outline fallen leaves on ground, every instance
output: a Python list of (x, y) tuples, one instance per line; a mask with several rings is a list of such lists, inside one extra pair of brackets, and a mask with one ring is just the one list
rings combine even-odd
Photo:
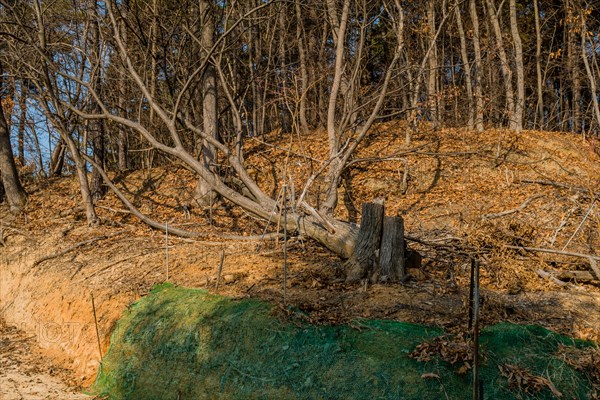
[(563, 394), (557, 390), (553, 383), (548, 379), (544, 377), (532, 374), (528, 369), (515, 365), (508, 364), (498, 365), (498, 367), (502, 375), (507, 378), (510, 388), (514, 390), (517, 390), (528, 393), (535, 393), (547, 388), (558, 398), (562, 398)]
[(434, 358), (438, 358), (453, 365), (463, 363), (459, 370), (459, 374), (464, 374), (470, 369), (473, 360), (472, 341), (462, 333), (454, 335), (444, 335), (418, 345), (408, 356), (420, 362), (426, 362), (430, 361)]

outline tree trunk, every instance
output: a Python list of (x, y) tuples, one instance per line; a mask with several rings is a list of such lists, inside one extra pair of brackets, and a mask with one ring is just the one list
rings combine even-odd
[(60, 137), (51, 155), (49, 172), (49, 176), (59, 176), (62, 174), (62, 170), (64, 165), (64, 160), (66, 148), (64, 140)]
[(457, 6), (455, 9), (455, 14), (456, 20), (460, 41), (462, 65), (464, 72), (468, 106), (468, 116), (467, 125), (469, 129), (474, 129), (474, 106), (471, 77), (471, 69), (468, 57), (465, 34), (461, 14), (461, 9)]
[[(105, 156), (105, 143), (104, 120), (98, 120), (96, 121), (90, 121), (90, 130), (92, 142), (92, 149), (94, 160), (100, 165), (104, 166)], [(93, 201), (95, 202), (103, 198), (106, 193), (106, 188), (103, 184), (102, 178), (96, 168), (92, 168), (90, 190)]]
[(482, 132), (484, 128), (483, 119), (483, 108), (482, 79), (482, 63), (479, 37), (480, 33), (479, 24), (475, 0), (470, 0), (469, 4), (470, 14), (473, 26), (473, 43), (475, 59), (475, 74), (474, 78), (475, 92), (475, 113), (474, 118), (475, 122), (475, 126), (478, 132)]
[(343, 6), (341, 18), (338, 18), (336, 6), (334, 0), (327, 0), (327, 6), (331, 24), (333, 28), (333, 35), (335, 47), (335, 60), (334, 75), (330, 93), (327, 111), (327, 131), (328, 137), (329, 157), (331, 161), (326, 179), (326, 183), (328, 187), (325, 202), (321, 208), (326, 214), (331, 214), (337, 205), (338, 199), (338, 191), (339, 175), (341, 171), (339, 148), (339, 133), (336, 124), (336, 111), (339, 94), (343, 76), (344, 62), (345, 38), (350, 6), (350, 0), (345, 0)]
[(292, 133), (292, 116), (290, 111), (289, 98), (288, 75), (287, 71), (288, 67), (286, 62), (287, 48), (288, 50), (286, 20), (288, 11), (286, 2), (281, 2), (277, 20), (279, 27), (279, 35), (278, 58), (279, 62), (278, 75), (279, 97), (278, 102), (280, 121), (280, 129), (281, 133)]
[(435, 17), (435, 4), (433, 0), (429, 0), (427, 3), (427, 19), (428, 25), (429, 41), (431, 48), (429, 52), (428, 63), (429, 68), (428, 75), (427, 91), (429, 107), (431, 116), (431, 120), (434, 128), (438, 128), (439, 122), (439, 108), (437, 90), (437, 70), (438, 66), (437, 55), (437, 47), (435, 43), (435, 34), (436, 30)]
[(296, 22), (297, 26), (296, 37), (298, 49), (298, 54), (300, 65), (300, 78), (299, 97), (300, 95), (299, 104), (299, 119), (301, 130), (304, 134), (307, 134), (309, 130), (309, 126), (307, 121), (306, 110), (307, 106), (308, 76), (306, 61), (305, 46), (305, 37), (303, 26), (303, 21), (300, 2), (296, 2), (295, 6), (296, 10)]
[[(67, 144), (75, 165), (79, 181), (83, 204), (86, 211), (86, 220), (91, 227), (99, 224), (99, 220), (95, 211), (94, 204), (87, 176), (85, 162), (82, 158), (77, 146), (69, 134), (65, 132), (63, 138)], [(100, 171), (97, 172), (101, 177)]]
[(397, 217), (385, 216), (383, 222), (382, 239), (380, 253), (380, 268), (378, 280), (382, 282), (391, 281), (391, 282), (404, 281), (406, 277), (405, 258), (404, 222), (402, 217)]
[(22, 79), (20, 83), (20, 92), (19, 105), (20, 111), (18, 131), (18, 159), (22, 168), (25, 164), (25, 141), (24, 139), (25, 135), (25, 131), (27, 120), (27, 106), (26, 102), (27, 94), (27, 80)]
[(378, 262), (376, 253), (380, 247), (384, 215), (384, 205), (382, 201), (381, 202), (367, 203), (363, 205), (360, 228), (354, 250), (351, 256), (345, 264), (346, 272), (346, 282), (355, 282), (367, 277), (370, 273), (374, 272), (374, 269)]
[(513, 39), (515, 52), (515, 64), (517, 79), (517, 96), (515, 104), (514, 119), (514, 129), (518, 132), (522, 130), (523, 124), (523, 117), (525, 98), (524, 66), (523, 57), (522, 43), (518, 29), (517, 23), (516, 0), (510, 0), (509, 6), (511, 31)]
[(541, 53), (542, 41), (540, 25), (540, 17), (538, 4), (538, 0), (533, 0), (534, 10), (536, 37), (536, 64), (537, 86), (537, 98), (536, 117), (534, 117), (534, 126), (540, 127), (540, 128), (544, 126), (544, 112), (543, 89), (543, 79), (541, 65)]
[[(73, 160), (75, 163), (80, 185), (80, 190), (82, 197), (83, 204), (85, 208), (87, 221), (89, 225), (97, 225), (99, 221), (95, 211), (90, 192), (87, 177), (87, 171), (76, 144), (72, 138), (64, 123), (64, 111), (60, 100), (57, 95), (57, 91), (53, 90), (53, 82), (51, 78), (50, 68), (45, 59), (43, 59), (42, 68), (43, 73), (42, 78), (43, 83), (50, 97), (41, 103), (45, 110), (47, 115), (53, 124), (58, 130), (70, 150)], [(42, 51), (46, 51), (46, 44), (45, 23), (42, 12), (41, 5), (37, 2), (33, 2), (34, 10), (37, 24), (39, 28), (37, 44)], [(50, 109), (57, 110), (51, 113)], [(40, 85), (37, 90), (41, 89)]]
[(565, 1), (565, 9), (566, 19), (565, 24), (567, 44), (567, 57), (566, 59), (568, 72), (571, 78), (571, 97), (570, 95), (571, 117), (570, 130), (573, 132), (579, 132), (581, 128), (581, 113), (580, 109), (581, 93), (581, 85), (579, 71), (579, 46), (576, 40), (577, 21), (573, 13), (573, 4), (569, 1)]
[[(205, 133), (215, 139), (218, 139), (217, 85), (215, 67), (209, 62), (203, 75), (202, 82), (202, 94), (203, 128)], [(201, 33), (201, 52), (202, 58), (208, 57), (208, 51), (214, 46), (214, 34), (215, 28), (213, 14), (208, 1), (202, 0), (200, 3), (200, 12), (203, 21)], [(203, 207), (212, 206), (216, 198), (216, 194), (207, 182), (200, 178), (197, 185), (194, 197), (199, 206)], [(207, 140), (202, 140), (202, 161), (208, 170), (213, 171), (216, 158), (216, 150), (214, 145), (210, 144)]]
[(502, 33), (498, 15), (492, 0), (485, 0), (488, 7), (489, 19), (493, 29), (496, 40), (497, 51), (501, 62), (501, 67), (504, 83), (506, 98), (506, 108), (509, 121), (509, 127), (513, 130), (517, 130), (515, 114), (514, 93), (512, 85), (512, 73), (506, 52), (504, 47)]
[[(118, 84), (118, 106), (123, 116), (128, 117), (129, 111), (129, 106), (127, 103), (127, 81), (126, 68), (121, 62), (118, 66), (119, 81)], [(128, 170), (128, 148), (127, 131), (125, 126), (119, 124), (118, 129), (118, 137), (117, 141), (118, 153), (118, 167), (121, 172)], [(124, 20), (125, 21), (128, 13), (127, 2), (124, 2), (122, 9), (123, 20), (121, 23), (121, 30), (123, 38), (123, 42), (127, 45), (127, 31)]]
[(587, 28), (585, 20), (585, 16), (583, 14), (580, 16), (581, 20), (581, 54), (590, 85), (589, 89), (591, 93), (592, 101), (593, 108), (596, 119), (596, 123), (600, 126), (600, 109), (598, 100), (598, 96), (596, 88), (596, 80), (593, 72), (590, 66), (588, 58), (587, 43)]
[(10, 206), (11, 211), (15, 213), (20, 212), (27, 202), (27, 195), (21, 184), (16, 167), (13, 153), (10, 141), (10, 135), (2, 104), (0, 102), (0, 174), (6, 197)]
[[(93, 64), (90, 68), (95, 69), (92, 84), (93, 88), (101, 97), (102, 93), (102, 87), (101, 73), (103, 62), (101, 59), (102, 47), (96, 0), (90, 0), (88, 12), (88, 16), (91, 26), (91, 48), (92, 50), (90, 59)], [(92, 147), (93, 157), (96, 163), (104, 168), (105, 160), (105, 121), (102, 119), (88, 121), (89, 132), (92, 143)], [(103, 198), (106, 192), (106, 188), (103, 184), (102, 178), (96, 168), (92, 168), (92, 173), (90, 187), (92, 199), (95, 202)], [(101, 110), (95, 98), (90, 98), (90, 108), (92, 113), (97, 113)], [(88, 144), (84, 144), (84, 147)]]

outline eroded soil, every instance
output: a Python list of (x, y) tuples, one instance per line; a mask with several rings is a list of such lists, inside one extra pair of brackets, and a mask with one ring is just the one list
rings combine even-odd
[(15, 327), (7, 325), (4, 321), (0, 319), (0, 399), (7, 400), (38, 400), (42, 399), (55, 400), (89, 400), (93, 397), (82, 394), (81, 389), (68, 385), (69, 372), (52, 366), (52, 362), (42, 355), (38, 349), (35, 335), (29, 335)]

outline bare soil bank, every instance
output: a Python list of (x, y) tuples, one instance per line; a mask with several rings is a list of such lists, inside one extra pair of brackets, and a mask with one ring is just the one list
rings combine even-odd
[[(485, 324), (501, 321), (538, 324), (578, 338), (600, 340), (600, 291), (597, 284), (575, 282), (563, 287), (539, 276), (536, 271), (588, 270), (585, 260), (508, 250), (502, 246), (516, 244), (561, 249), (566, 243), (571, 251), (593, 254), (600, 246), (598, 206), (583, 219), (595, 199), (594, 189), (600, 186), (600, 159), (586, 149), (584, 140), (556, 133), (526, 132), (520, 135), (491, 131), (482, 134), (446, 131), (415, 138), (419, 151), (407, 156), (411, 176), (406, 194), (399, 193), (403, 163), (385, 158), (367, 167), (358, 166), (342, 189), (344, 201), (338, 217), (353, 219), (361, 203), (383, 195), (389, 210), (404, 215), (408, 233), (430, 243), (443, 243), (450, 247), (412, 244), (424, 254), (424, 267), (409, 271), (414, 278), (405, 285), (348, 285), (339, 281), (342, 261), (313, 243), (295, 239), (290, 243), (287, 304), (303, 310), (313, 323), (344, 323), (358, 317), (389, 319), (457, 328), (466, 323), (465, 299), (468, 292), (468, 261), (451, 249), (467, 245), (487, 249), (481, 254), (484, 300), (482, 315)], [(70, 385), (87, 386), (94, 381), (100, 358), (91, 301), (92, 293), (95, 299), (101, 351), (106, 352), (111, 331), (125, 308), (165, 279), (165, 236), (138, 223), (111, 194), (97, 204), (103, 224), (95, 228), (86, 227), (74, 178), (62, 178), (46, 183), (29, 185), (30, 199), (24, 214), (12, 217), (4, 204), (0, 208), (0, 317), (25, 332), (54, 364), (69, 371)], [(218, 293), (238, 297), (257, 297), (281, 306), (281, 318), (285, 318), (282, 288), (282, 242), (226, 239), (223, 234), (261, 235), (265, 224), (224, 203), (210, 213), (192, 209), (188, 215), (182, 207), (194, 187), (195, 180), (186, 170), (156, 169), (129, 174), (120, 184), (142, 211), (170, 224), (205, 233), (198, 240), (169, 239), (169, 280), (178, 285), (216, 290), (217, 273), (221, 251), (226, 255)], [(277, 190), (268, 160), (279, 149), (258, 147), (247, 160), (255, 164), (261, 185)], [(366, 158), (399, 151), (401, 145), (389, 127), (359, 155)], [(314, 159), (322, 159), (322, 136), (307, 137), (301, 147)], [(301, 165), (307, 159), (292, 156), (292, 171), (300, 182), (309, 169)], [(525, 180), (562, 182), (566, 187), (529, 183)], [(300, 152), (298, 143), (291, 150)], [(274, 230), (274, 220), (268, 230)]]

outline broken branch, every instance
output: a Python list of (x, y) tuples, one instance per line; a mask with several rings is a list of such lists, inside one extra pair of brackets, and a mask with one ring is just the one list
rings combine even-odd
[(125, 231), (120, 231), (115, 233), (107, 235), (103, 235), (87, 240), (80, 242), (61, 251), (50, 255), (44, 256), (34, 261), (32, 267), (35, 267), (45, 261), (60, 257), (78, 248), (98, 241), (103, 240), (122, 234)]
[(546, 196), (542, 194), (537, 194), (529, 198), (518, 207), (514, 209), (508, 210), (498, 213), (487, 214), (482, 216), (484, 218), (488, 219), (492, 219), (501, 217), (518, 212), (522, 210), (528, 206), (532, 201), (542, 197)]

